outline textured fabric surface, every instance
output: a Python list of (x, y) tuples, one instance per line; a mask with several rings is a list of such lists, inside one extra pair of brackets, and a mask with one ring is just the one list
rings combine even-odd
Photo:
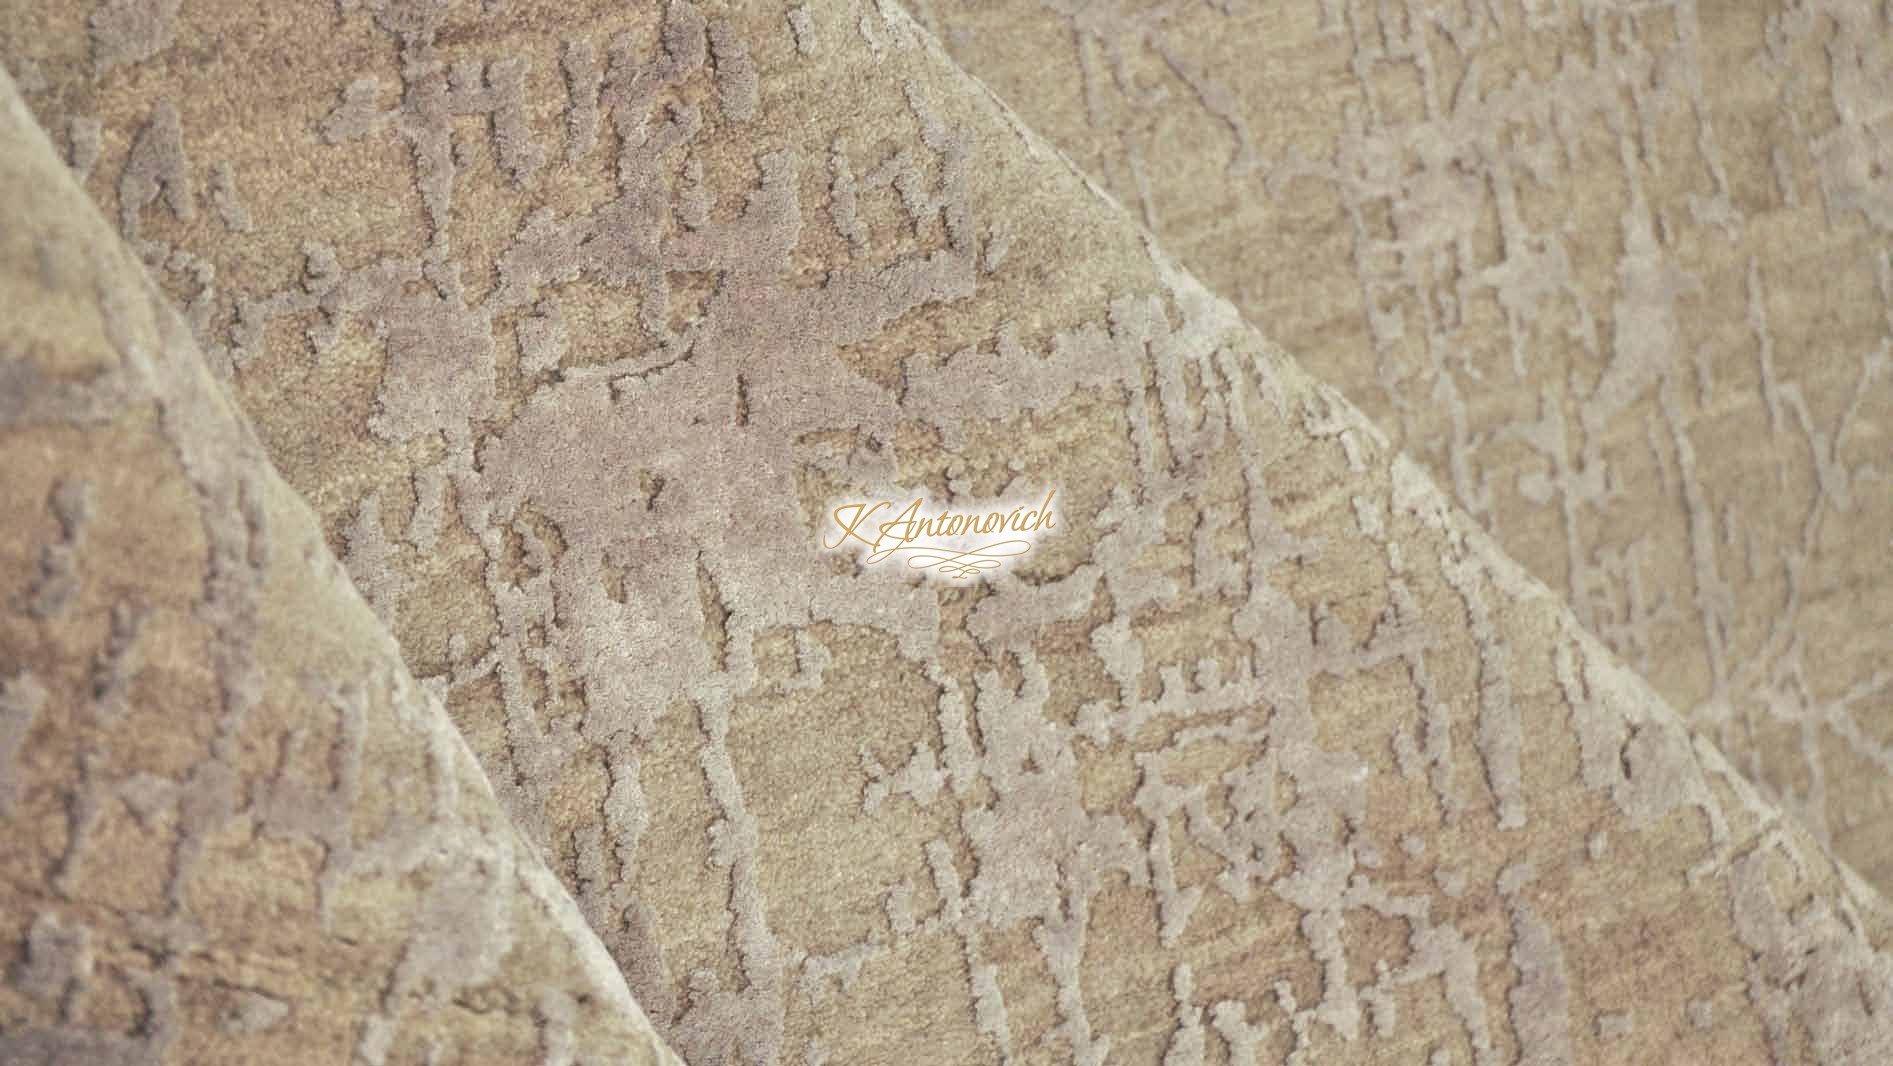
[(1200, 277), (1365, 411), (1529, 571), (1566, 597), (1577, 617), (1711, 737), (1769, 795), (1885, 889), (1893, 880), (1893, 600), (1887, 563), (1893, 525), (1893, 9), (1861, 0), (1713, 4), (1582, 0), (1489, 4), (1311, 0), (1296, 3), (1086, 4), (1060, 0), (933, 0), (919, 7), (956, 57), (1124, 202)]
[(0, 989), (0, 1063), (40, 1066), (176, 1063), (410, 1061), (469, 1048), (480, 1061), (672, 1062), (571, 899), (514, 829), (436, 697), (415, 681), (322, 539), (313, 513), (272, 471), (257, 439), (210, 374), (184, 323), (74, 183), (4, 75), (0, 75), (0, 186), (8, 190), (9, 222), (0, 233), (0, 389), (0, 565), (8, 608), (0, 623), (0, 833), (0, 929), (9, 980)]
[[(1549, 3), (1451, 39), (1493, 49), (1491, 85), (1577, 75), (1570, 47), (1617, 74), (1638, 30), (1687, 43), (1647, 96), (1633, 70), (1596, 126), (1521, 109), (1573, 143), (1520, 193), (1495, 176), (1535, 158), (1496, 117), (1467, 121), (1499, 141), (1487, 173), (1451, 162), (1461, 143), (1422, 121), (1440, 71), (1360, 105), (1360, 78), (1403, 79), (1402, 47), (1347, 5), (1159, 11), (840, 3), (703, 5), (359, 0), (295, 9), (220, 2), (5, 0), (0, 56), (22, 87), (8, 129), (5, 335), (6, 628), (0, 630), (0, 816), (24, 848), (6, 866), (0, 1042), (52, 1061), (596, 1062), (781, 1063), (1880, 1063), (1893, 1059), (1893, 911), (1834, 850), (1875, 863), (1881, 593), (1885, 503), (1883, 343), (1853, 290), (1876, 200), (1763, 210), (1676, 179), (1634, 130), (1743, 55), (1679, 8), (1569, 14)], [(970, 511), (1051, 491), (1058, 520), (1016, 564), (956, 582), (820, 550), (836, 500), (924, 497)], [(1808, 15), (1774, 55), (1781, 89), (1811, 122), (1805, 72), (1866, 69), (1871, 44), (1806, 56)], [(1734, 271), (1764, 325), (1676, 306), (1682, 278)], [(1833, 263), (1831, 315), (1762, 254)], [(1297, 215), (1268, 205), (1269, 177), (1348, 190)], [(1764, 421), (1710, 456), (1708, 410)], [(1484, 227), (1485, 190), (1535, 223), (1527, 233)], [(1832, 136), (1742, 128), (1790, 155)], [(1738, 499), (1722, 464), (1780, 479)], [(1303, 120), (1276, 119), (1269, 95), (1302, 100)], [(1756, 560), (1736, 578), (1704, 545)], [(1624, 245), (1580, 242), (1604, 218)]]

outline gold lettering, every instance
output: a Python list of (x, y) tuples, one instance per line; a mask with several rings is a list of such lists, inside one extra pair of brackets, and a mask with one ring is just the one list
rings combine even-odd
[[(960, 579), (998, 567), (1002, 558), (1026, 554), (1032, 548), (1031, 539), (1010, 539), (950, 546), (939, 542), (928, 543), (928, 538), (962, 538), (1009, 530), (1020, 534), (1053, 528), (1057, 524), (1051, 509), (1056, 490), (1048, 490), (1038, 507), (1029, 509), (1022, 504), (1010, 509), (955, 513), (948, 507), (931, 516), (922, 515), (925, 498), (916, 498), (904, 506), (888, 501), (843, 503), (830, 513), (836, 531), (820, 538), (824, 547), (831, 550), (852, 542), (868, 548), (863, 561), (876, 564), (899, 555), (916, 567), (933, 570)], [(899, 508), (887, 521), (871, 521), (883, 511)]]
[(1056, 489), (1048, 491), (1041, 508), (1027, 513), (1038, 517), (1034, 518), (1027, 529), (1052, 528), (1055, 524), (1051, 514), (1050, 505)]
[[(893, 521), (881, 524), (871, 553), (868, 558), (868, 562), (878, 562), (885, 558), (895, 550), (894, 546), (883, 547), (881, 543), (891, 537), (901, 543), (909, 543), (922, 534), (915, 529), (921, 522), (914, 517), (919, 510), (922, 501), (916, 497)], [(891, 532), (897, 528), (903, 531), (898, 534)]]
[[(861, 523), (887, 504), (878, 502), (871, 509), (866, 503), (852, 503), (836, 508), (833, 517), (840, 529), (840, 533), (831, 544), (825, 536), (823, 544), (826, 548), (833, 549), (852, 539), (871, 546), (874, 544), (858, 533)], [(851, 512), (851, 517), (844, 519), (843, 512)]]

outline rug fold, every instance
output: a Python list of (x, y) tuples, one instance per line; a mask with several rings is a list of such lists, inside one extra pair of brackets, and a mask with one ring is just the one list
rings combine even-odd
[[(347, 960), (370, 998), (290, 1010), (367, 1063), (602, 1062), (613, 1040), (660, 1057), (641, 1020), (691, 1065), (891, 1063), (1880, 1063), (1893, 1058), (1888, 904), (1679, 714), (1346, 397), (1258, 331), (894, 4), (358, 1), (294, 12), (207, 1), (137, 19), (15, 0), (32, 21), (30, 102), (122, 243), (171, 297), (198, 346), (104, 341), (92, 358), (201, 351), (188, 396), (250, 419), (157, 421), (152, 441), (205, 441), (166, 470), (205, 546), (171, 561), (141, 550), (99, 557), (205, 596), (208, 765), (261, 756), (334, 774), (260, 795), (248, 825), (313, 838), (311, 912), (269, 928), (292, 938), (322, 927), (322, 870), (396, 871), (390, 899), (352, 912), (403, 927), (390, 970)], [(43, 450), (130, 386), (73, 384), (30, 361), (13, 359), (25, 535), (4, 571), (36, 590), (81, 562), (75, 483), (174, 454), (158, 447), (89, 467), (78, 444)], [(385, 698), (415, 765), (384, 775), (399, 801), (341, 791), (350, 740), (313, 730), (224, 755), (215, 726), (272, 720), (257, 687), (275, 669), (318, 678), (303, 708)], [(849, 552), (837, 528), (856, 503), (980, 515), (1045, 501), (1026, 551)], [(15, 758), (49, 760), (30, 797), (89, 782), (80, 738), (56, 741), (39, 709), (6, 711)], [(176, 794), (185, 827), (239, 819), (225, 771), (173, 769), (130, 803)], [(487, 920), (522, 876), (554, 920), (579, 914), (610, 960)], [(348, 686), (307, 664), (325, 645), (248, 621), (340, 598), (330, 654), (367, 660)], [(38, 1031), (117, 1032), (42, 990), (72, 983), (25, 967), (4, 988)], [(124, 638), (43, 653), (21, 628), (19, 668), (99, 681)], [(251, 513), (299, 512), (262, 457), (311, 508), (305, 539), (258, 556)], [(154, 1060), (195, 1062), (184, 1041), (235, 1041), (187, 1018)], [(339, 556), (361, 601), (306, 568)], [(281, 568), (306, 585), (258, 586), (244, 568)], [(202, 869), (229, 830), (180, 851)], [(48, 271), (24, 242), (14, 285)], [(422, 891), (399, 872), (417, 862), (441, 881)], [(32, 686), (8, 690), (8, 708), (40, 708)], [(55, 885), (52, 858), (17, 883)]]
[(0, 565), (7, 607), (0, 619), (0, 899), (0, 1061), (37, 1066), (180, 1063), (489, 1061), (673, 1063), (573, 902), (516, 833), (434, 692), (418, 684), (322, 539), (315, 515), (276, 475), (247, 421), (209, 371), (182, 319), (73, 181), (4, 73), (0, 73), (0, 188), (10, 216), (0, 235), (0, 454)]

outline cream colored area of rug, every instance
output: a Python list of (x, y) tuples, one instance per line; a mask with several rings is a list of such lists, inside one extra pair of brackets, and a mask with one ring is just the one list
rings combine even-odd
[[(0, 880), (0, 1059), (34, 1062), (685, 1063), (1877, 1063), (1893, 1059), (1893, 958), (1876, 865), (1879, 577), (1886, 375), (1855, 287), (1872, 272), (1870, 163), (1769, 214), (1731, 177), (1719, 202), (1641, 142), (1761, 24), (1791, 127), (1816, 108), (1799, 69), (1870, 80), (1879, 51), (1808, 53), (1816, 13), (1591, 12), (1587, 39), (1551, 3), (1451, 38), (1520, 98), (1583, 38), (1606, 50), (1675, 34), (1655, 99), (1627, 60), (1590, 88), (1601, 126), (1580, 124), (1512, 207), (1533, 222), (1496, 260), (1475, 177), (1421, 117), (1448, 73), (1403, 88), (1400, 44), (1345, 3), (1166, 10), (805, 4), (355, 0), (320, 6), (5, 1), (4, 251), (0, 483), (0, 820), (11, 841)], [(1056, 488), (1059, 520), (1016, 565), (956, 583), (819, 551), (833, 501), (895, 494), (979, 506)], [(1698, 152), (1782, 143), (1789, 190), (1807, 151), (1876, 144), (1878, 117), (1843, 106), (1856, 134), (1712, 121), (1701, 104)], [(1796, 298), (1772, 225), (1831, 270), (1832, 315)], [(1764, 323), (1745, 334), (1679, 294), (1722, 300), (1732, 270)], [(1574, 251), (1606, 219), (1629, 251), (1602, 266)], [(1346, 194), (1286, 212), (1266, 195), (1325, 182)], [(1768, 350), (1745, 394), (1742, 336)], [(1539, 158), (1507, 139), (1493, 172)], [(1562, 210), (1573, 235), (1532, 239)]]

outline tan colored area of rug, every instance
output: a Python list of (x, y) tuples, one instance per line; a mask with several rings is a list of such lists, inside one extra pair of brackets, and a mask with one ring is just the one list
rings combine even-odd
[[(390, 972), (362, 959), (310, 988), (300, 963), (281, 967), (288, 1018), (347, 1039), (346, 1061), (381, 1064), (616, 1061), (640, 1013), (689, 1064), (880, 1063), (1880, 1063), (1893, 1056), (1893, 972), (1886, 901), (1724, 759), (1709, 723), (1687, 722), (1349, 402), (1270, 343), (892, 5), (346, 2), (321, 9), (110, 1), (95, 11), (9, 0), (4, 59), (104, 214), (180, 306), (198, 344), (167, 347), (216, 375), (387, 629), (330, 627), (345, 644), (400, 658), (444, 706), (531, 850), (510, 861), (551, 869), (638, 1001), (580, 996), (583, 938), (563, 971), (468, 910), (414, 933), (391, 898), (382, 935), (391, 951), (422, 937), (391, 1047), (374, 1046)], [(957, 587), (822, 554), (820, 525), (834, 499), (907, 492), (967, 506), (1056, 488), (1060, 525), (1019, 565)], [(258, 1039), (191, 1021), (160, 1031), (128, 1018), (154, 1062), (269, 1055)], [(93, 998), (34, 1005), (32, 969), (15, 967), (0, 1002), (5, 1039), (29, 1024), (113, 1032)], [(447, 907), (494, 906), (476, 845), (441, 841)], [(6, 666), (89, 677), (94, 649), (42, 648), (7, 629)], [(51, 478), (83, 461), (71, 444), (24, 497), (34, 546), (63, 535)], [(372, 819), (374, 792), (293, 806), (308, 834)], [(58, 739), (8, 696), (12, 759), (102, 743)], [(35, 424), (7, 431), (24, 453), (69, 430), (55, 400), (19, 391)], [(181, 797), (224, 796), (183, 758), (146, 771)], [(422, 744), (383, 779), (426, 798), (437, 767)], [(466, 1018), (541, 1026), (486, 1043), (465, 1035)], [(5, 890), (49, 895), (56, 871), (26, 870)], [(23, 790), (57, 813), (66, 772)], [(320, 915), (300, 914), (267, 937), (318, 936)], [(235, 986), (247, 956), (222, 953), (204, 964)], [(318, 647), (274, 637), (291, 674)], [(37, 581), (38, 559), (20, 547), (4, 573)], [(392, 733), (403, 711), (378, 703), (363, 712)], [(596, 1012), (567, 1023), (546, 1001)], [(8, 277), (36, 270), (23, 244)]]
[(1773, 0), (1758, 4), (1544, 0), (1482, 4), (1336, 0), (1079, 3), (1072, 0), (925, 0), (916, 5), (958, 59), (1133, 210), (1192, 271), (1362, 408), (1528, 570), (1565, 596), (1576, 614), (1778, 801), (1884, 888), (1893, 884), (1893, 226), (1893, 12), (1868, 0)]
[(314, 514), (274, 473), (245, 420), (211, 376), (184, 323), (69, 176), (3, 73), (0, 77), (0, 184), (9, 200), (0, 240), (0, 506), (4, 614), (0, 614), (0, 931), (0, 1061), (15, 1066), (110, 1066), (169, 1063), (504, 1061), (673, 1063), (570, 898), (516, 833), (439, 702), (402, 667), (398, 651), (323, 542)]

